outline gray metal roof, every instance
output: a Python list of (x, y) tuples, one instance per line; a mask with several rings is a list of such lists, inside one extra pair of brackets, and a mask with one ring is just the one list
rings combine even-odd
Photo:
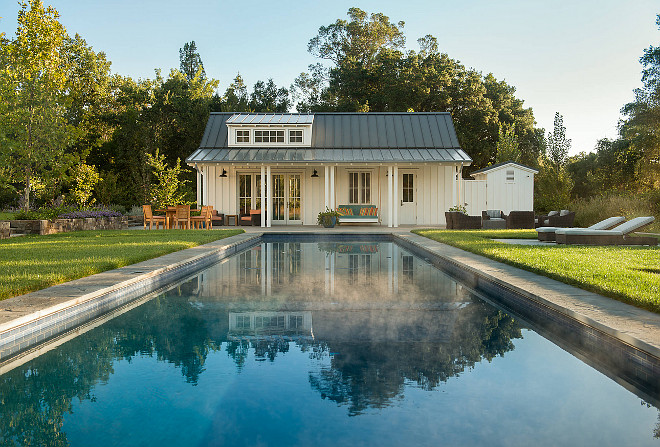
[(248, 149), (230, 148), (223, 149), (197, 149), (186, 161), (190, 163), (200, 163), (204, 162), (219, 163), (248, 163), (271, 162), (328, 162), (345, 163), (354, 162), (358, 163), (389, 162), (465, 162), (467, 155), (459, 149), (342, 149), (277, 148), (252, 148)]
[(303, 124), (308, 125), (313, 123), (314, 119), (314, 114), (295, 114), (281, 113), (259, 114), (239, 113), (237, 114), (232, 114), (226, 121), (227, 124), (242, 125), (292, 125)]
[(503, 166), (512, 164), (518, 167), (532, 171), (538, 173), (539, 171), (534, 168), (515, 162), (511, 161), (502, 162), (492, 165), (486, 167), (473, 172), (469, 175), (473, 175), (486, 172), (497, 169)]
[[(419, 162), (472, 162), (471, 158), (460, 148), (450, 113), (404, 113), (318, 113), (311, 115), (285, 114), (253, 114), (211, 113), (199, 149), (189, 156), (186, 162), (246, 162), (279, 161), (376, 162), (386, 161)], [(240, 116), (264, 117), (268, 122), (274, 122), (278, 115), (289, 121), (296, 117), (313, 117), (311, 147), (305, 148), (279, 147), (228, 147), (228, 119), (238, 120)]]

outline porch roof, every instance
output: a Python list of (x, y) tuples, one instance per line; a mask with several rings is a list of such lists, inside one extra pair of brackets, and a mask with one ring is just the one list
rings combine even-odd
[(412, 162), (424, 162), (467, 163), (471, 162), (470, 157), (460, 148), (443, 149), (433, 148), (413, 148), (353, 149), (321, 149), (299, 148), (257, 148), (243, 149), (239, 148), (209, 149), (200, 148), (187, 158), (187, 163), (259, 163), (282, 162), (326, 163), (353, 163)]

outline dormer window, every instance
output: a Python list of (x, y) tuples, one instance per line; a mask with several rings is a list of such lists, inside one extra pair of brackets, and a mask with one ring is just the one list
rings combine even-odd
[(302, 143), (303, 141), (303, 131), (301, 130), (290, 130), (289, 133), (289, 143)]
[(269, 142), (274, 143), (284, 143), (284, 130), (255, 130), (255, 142), (258, 143), (262, 142), (263, 143)]
[(250, 131), (248, 130), (237, 130), (236, 133), (236, 142), (239, 143), (249, 143), (250, 141)]

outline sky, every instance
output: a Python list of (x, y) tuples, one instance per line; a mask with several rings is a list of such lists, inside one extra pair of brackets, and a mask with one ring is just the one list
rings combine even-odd
[[(60, 12), (60, 21), (71, 35), (78, 33), (97, 51), (105, 52), (114, 73), (137, 78), (155, 78), (154, 69), (161, 68), (164, 74), (179, 66), (179, 50), (186, 42), (195, 41), (208, 77), (219, 80), (219, 93), (223, 92), (239, 71), (250, 90), (255, 81), (272, 78), (277, 85), (288, 87), (308, 65), (320, 61), (307, 52), (307, 42), (317, 34), (319, 27), (347, 18), (346, 13), (351, 6), (371, 13), (382, 12), (393, 22), (405, 21), (406, 48), (418, 50), (417, 39), (430, 33), (438, 39), (439, 50), (484, 74), (491, 73), (516, 88), (516, 96), (533, 109), (538, 126), (551, 132), (556, 111), (563, 116), (567, 137), (572, 140), (571, 154), (594, 151), (597, 139), (616, 138), (621, 106), (634, 99), (633, 90), (641, 86), (641, 66), (638, 61), (646, 47), (660, 45), (660, 32), (655, 22), (660, 6), (657, 1), (567, 0), (546, 1), (500, 0), (449, 1), (441, 0), (307, 1), (139, 0), (44, 0)], [(18, 1), (0, 0), (0, 31), (11, 37), (15, 34)]]

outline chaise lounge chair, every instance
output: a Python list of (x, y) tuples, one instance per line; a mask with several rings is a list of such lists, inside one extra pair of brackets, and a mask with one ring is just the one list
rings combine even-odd
[(629, 236), (634, 232), (645, 226), (649, 225), (655, 220), (653, 216), (647, 217), (638, 217), (621, 224), (610, 230), (600, 230), (576, 228), (560, 229), (555, 232), (556, 236), (556, 240), (558, 244), (608, 245), (658, 245), (658, 239), (654, 237), (635, 237)]
[[(616, 217), (611, 217), (590, 226), (584, 229), (599, 230), (608, 230), (621, 223), (625, 221), (625, 217), (618, 216)], [(542, 227), (536, 228), (538, 235), (538, 241), (555, 241), (556, 237), (555, 233), (558, 230), (568, 229), (568, 228), (552, 226), (546, 226)]]

